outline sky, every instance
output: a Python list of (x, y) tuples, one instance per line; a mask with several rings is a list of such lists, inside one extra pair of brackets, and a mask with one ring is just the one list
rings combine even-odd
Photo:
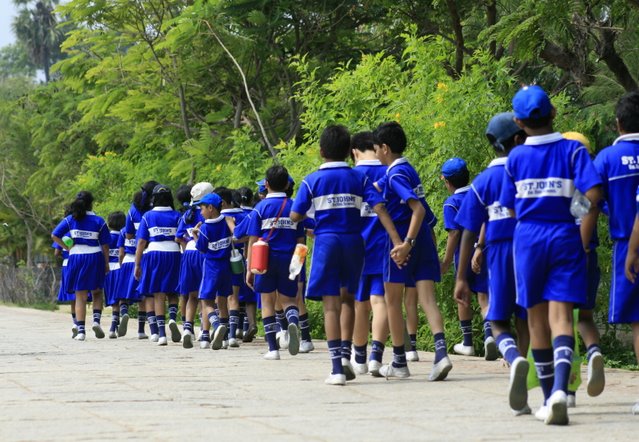
[(17, 13), (17, 10), (12, 0), (0, 0), (0, 47), (5, 46), (14, 42), (15, 40), (14, 36), (12, 32), (11, 25), (13, 19)]

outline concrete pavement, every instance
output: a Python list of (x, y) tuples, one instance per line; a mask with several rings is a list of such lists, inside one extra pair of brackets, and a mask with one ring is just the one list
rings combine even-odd
[[(507, 405), (508, 369), (500, 362), (487, 362), (480, 358), (451, 356), (454, 366), (447, 381), (432, 383), (426, 380), (432, 364), (433, 353), (420, 352), (420, 362), (410, 364), (411, 379), (389, 381), (362, 375), (345, 387), (326, 386), (323, 381), (331, 368), (325, 342), (315, 342), (316, 351), (292, 357), (283, 351), (281, 361), (264, 361), (261, 356), (266, 346), (261, 339), (238, 349), (220, 350), (183, 349), (180, 344), (159, 347), (135, 337), (136, 321), (131, 322), (128, 337), (97, 340), (89, 329), (85, 343), (71, 340), (69, 314), (0, 306), (0, 440), (276, 440), (280, 441), (313, 440), (529, 440), (638, 440), (639, 416), (630, 415), (631, 405), (639, 398), (639, 372), (608, 369), (606, 391), (597, 398), (587, 397), (583, 385), (577, 396), (577, 408), (571, 410), (569, 427), (549, 427), (529, 416), (512, 417)], [(541, 392), (537, 389), (530, 392), (529, 403), (534, 411), (541, 401)], [(102, 322), (106, 331), (111, 317), (105, 316)], [(391, 356), (387, 348), (385, 360)]]

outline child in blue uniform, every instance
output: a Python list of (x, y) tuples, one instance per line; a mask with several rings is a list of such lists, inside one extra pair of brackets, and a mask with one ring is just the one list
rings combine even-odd
[[(501, 205), (514, 211), (518, 222), (514, 234), (515, 271), (517, 288), (517, 303), (527, 309), (533, 357), (546, 402), (535, 415), (547, 424), (568, 424), (567, 401), (566, 396), (574, 346), (573, 325), (573, 307), (586, 301), (586, 252), (595, 226), (601, 192), (599, 179), (585, 147), (577, 142), (565, 139), (552, 129), (555, 112), (546, 93), (538, 86), (525, 86), (513, 97), (513, 105), (516, 123), (529, 135), (526, 142), (512, 151), (508, 157), (500, 201)], [(583, 204), (587, 214), (582, 219), (581, 234), (571, 210), (571, 203), (576, 189), (585, 194), (591, 205)]]
[(105, 280), (104, 292), (106, 305), (112, 307), (112, 319), (109, 334), (109, 338), (114, 339), (118, 337), (117, 331), (120, 320), (119, 304), (121, 285), (120, 259), (119, 255), (118, 240), (120, 236), (120, 230), (125, 226), (125, 217), (124, 213), (120, 211), (109, 213), (107, 220), (107, 224), (110, 230), (109, 255), (109, 265), (110, 271)]
[(203, 261), (205, 257), (196, 249), (192, 231), (199, 223), (204, 221), (198, 205), (202, 197), (213, 192), (213, 186), (207, 182), (201, 182), (194, 185), (190, 190), (191, 202), (190, 207), (181, 217), (177, 228), (176, 239), (183, 249), (181, 264), (178, 292), (185, 298), (185, 319), (183, 325), (183, 348), (193, 348), (194, 331), (193, 327), (198, 303), (198, 292), (202, 277)]
[[(86, 191), (80, 191), (70, 207), (71, 214), (63, 219), (53, 231), (51, 237), (58, 245), (69, 252), (69, 259), (67, 267), (67, 291), (75, 292), (76, 300), (75, 310), (77, 321), (78, 333), (75, 339), (83, 342), (86, 338), (85, 323), (87, 298), (90, 291), (93, 296), (93, 330), (97, 338), (104, 338), (105, 334), (101, 328), (100, 321), (103, 299), (102, 291), (105, 275), (109, 273), (108, 259), (109, 255), (109, 232), (104, 220), (91, 211), (93, 203), (93, 197), (91, 193)], [(73, 244), (70, 248), (61, 240), (65, 235), (72, 238)]]
[[(406, 283), (415, 282), (419, 301), (426, 314), (435, 342), (435, 361), (428, 380), (435, 381), (444, 380), (453, 366), (447, 354), (442, 317), (436, 302), (434, 283), (440, 280), (440, 267), (432, 228), (437, 220), (425, 200), (423, 187), (416, 171), (402, 155), (408, 144), (402, 126), (395, 122), (381, 124), (374, 132), (380, 144), (375, 152), (382, 163), (388, 166), (384, 180), (380, 180), (377, 184), (382, 190), (387, 203), (387, 207), (399, 234), (405, 240), (393, 248), (391, 243), (387, 243), (387, 250), (391, 256), (385, 255), (384, 262), (384, 279), (386, 303), (393, 346), (394, 359), (392, 364), (382, 366), (379, 373), (383, 376), (408, 377), (410, 373), (406, 364), (404, 348), (404, 323), (402, 315), (402, 302)], [(402, 262), (410, 256), (406, 266), (399, 267), (391, 262), (391, 257), (398, 262)]]
[[(143, 216), (136, 234), (137, 245), (135, 261), (135, 277), (139, 280), (140, 292), (154, 299), (155, 315), (158, 331), (158, 335), (152, 335), (151, 340), (161, 346), (167, 345), (165, 321), (165, 305), (167, 294), (174, 293), (178, 284), (180, 259), (180, 246), (174, 241), (180, 216), (178, 212), (174, 210), (172, 193), (167, 186), (159, 184), (154, 187), (152, 194), (153, 209), (147, 212)], [(170, 326), (173, 342), (179, 342), (181, 337), (175, 320)], [(144, 252), (146, 257), (141, 259)]]
[[(134, 194), (133, 198), (133, 202), (127, 214), (125, 226), (125, 248), (127, 255), (132, 252), (135, 263), (135, 255), (137, 247), (136, 234), (143, 215), (145, 213), (151, 209), (151, 202), (153, 189), (158, 183), (153, 180), (144, 183), (139, 191)], [(132, 270), (126, 295), (129, 302), (139, 302), (138, 311), (138, 339), (149, 339), (145, 332), (145, 322), (148, 321), (150, 330), (152, 335), (158, 335), (158, 332), (154, 309), (154, 302), (152, 298), (144, 296), (139, 290), (139, 284)], [(119, 330), (121, 337), (126, 334), (126, 327), (127, 321), (123, 319)], [(124, 257), (124, 264), (131, 257)]]
[[(444, 163), (441, 170), (443, 180), (447, 189), (451, 195), (445, 201), (443, 207), (444, 226), (448, 233), (445, 253), (441, 266), (442, 275), (446, 274), (453, 261), (457, 273), (459, 269), (459, 246), (463, 228), (455, 219), (469, 190), (469, 172), (465, 161), (460, 158), (451, 158)], [(470, 305), (458, 303), (458, 315), (463, 338), (462, 342), (453, 346), (455, 353), (468, 356), (474, 356), (472, 324), (473, 311)], [(486, 267), (482, 265), (479, 274), (472, 272), (466, 272), (466, 276), (469, 281), (471, 290), (477, 294), (477, 299), (483, 316), (485, 317), (488, 306)], [(486, 360), (497, 360), (497, 347), (495, 343), (489, 321), (484, 320), (484, 347)]]
[[(204, 256), (203, 274), (199, 291), (199, 298), (202, 303), (203, 329), (201, 340), (202, 347), (209, 342), (209, 331), (214, 322), (216, 303), (219, 310), (219, 326), (215, 328), (211, 342), (211, 347), (214, 351), (222, 348), (229, 322), (227, 299), (232, 293), (232, 287), (230, 261), (232, 234), (226, 217), (220, 214), (222, 199), (215, 193), (211, 193), (201, 198), (199, 203), (204, 222), (199, 224), (191, 231), (196, 243), (196, 247)], [(209, 321), (204, 321), (205, 316)]]
[[(386, 234), (375, 213), (368, 204), (364, 204), (362, 209), (363, 225), (362, 236), (365, 243), (365, 257), (362, 275), (355, 298), (355, 324), (353, 338), (353, 344), (354, 356), (353, 367), (356, 374), (364, 374), (370, 371), (376, 374), (381, 366), (384, 348), (389, 332), (384, 292), (383, 273), (384, 252), (386, 245)], [(356, 164), (354, 169), (363, 172), (373, 183), (385, 176), (386, 167), (377, 159), (374, 146), (378, 144), (372, 132), (361, 132), (352, 136), (351, 143), (352, 154)], [(373, 314), (372, 325), (372, 349), (369, 362), (366, 357), (369, 332), (371, 326), (370, 315), (372, 309)]]
[[(297, 193), (291, 213), (291, 221), (300, 223), (308, 213), (315, 218), (315, 239), (306, 297), (313, 299), (322, 299), (324, 308), (325, 330), (332, 362), (332, 371), (325, 383), (332, 385), (345, 385), (346, 377), (344, 373), (341, 343), (342, 333), (340, 321), (342, 302), (353, 305), (353, 295), (358, 287), (364, 256), (364, 244), (361, 235), (362, 227), (361, 210), (363, 202), (367, 202), (378, 215), (380, 220), (389, 233), (393, 244), (400, 245), (401, 241), (384, 207), (382, 198), (365, 175), (351, 169), (345, 161), (350, 149), (350, 135), (344, 126), (329, 126), (322, 133), (320, 140), (320, 153), (324, 161), (319, 170), (305, 177)], [(345, 332), (344, 336), (352, 335), (352, 323)], [(355, 378), (353, 371), (348, 378)]]
[(288, 350), (291, 355), (296, 355), (299, 351), (300, 340), (299, 329), (299, 311), (296, 299), (298, 288), (298, 277), (289, 279), (289, 266), (296, 244), (304, 242), (304, 234), (302, 225), (290, 220), (292, 202), (284, 192), (288, 185), (288, 171), (282, 166), (277, 165), (269, 168), (266, 173), (266, 186), (268, 192), (264, 200), (257, 204), (251, 216), (248, 231), (249, 238), (248, 249), (248, 269), (250, 269), (251, 255), (251, 246), (260, 238), (266, 238), (269, 246), (268, 271), (262, 275), (254, 275), (248, 270), (246, 276), (246, 285), (254, 285), (255, 290), (261, 294), (262, 304), (262, 318), (269, 350), (263, 357), (268, 360), (279, 360), (280, 356), (276, 341), (276, 329), (275, 306), (276, 296), (280, 297), (288, 324)]
[[(491, 321), (499, 350), (511, 368), (509, 394), (509, 403), (514, 415), (530, 414), (531, 411), (527, 403), (527, 377), (529, 365), (528, 360), (524, 357), (528, 352), (529, 341), (525, 309), (516, 305), (516, 294), (512, 247), (512, 240), (516, 222), (507, 209), (499, 204), (499, 200), (505, 172), (504, 166), (510, 151), (525, 140), (526, 134), (514, 121), (514, 114), (509, 112), (496, 115), (490, 120), (485, 134), (498, 156), (486, 169), (475, 178), (461, 205), (456, 221), (464, 230), (461, 239), (455, 289), (455, 299), (459, 304), (470, 305), (470, 286), (466, 277), (474, 243), (475, 256), (483, 260), (484, 250), (489, 274), (489, 304), (486, 319)], [(511, 332), (510, 324), (513, 313), (516, 317), (517, 343)], [(477, 239), (480, 230), (484, 232), (483, 238)]]

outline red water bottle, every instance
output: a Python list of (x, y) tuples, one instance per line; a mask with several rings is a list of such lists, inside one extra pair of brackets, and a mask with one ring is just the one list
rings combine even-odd
[(261, 275), (266, 273), (268, 269), (268, 265), (269, 247), (268, 243), (260, 239), (253, 244), (251, 250), (251, 266), (250, 271), (254, 274), (259, 274)]

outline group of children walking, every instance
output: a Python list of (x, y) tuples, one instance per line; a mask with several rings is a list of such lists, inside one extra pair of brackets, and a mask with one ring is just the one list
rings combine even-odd
[[(322, 165), (302, 181), (293, 200), (294, 182), (284, 167), (275, 164), (265, 172), (254, 208), (250, 188), (231, 190), (204, 182), (176, 191), (181, 210), (175, 210), (171, 189), (154, 181), (143, 184), (126, 216), (120, 212), (110, 213), (107, 223), (92, 212), (92, 194), (81, 191), (51, 236), (64, 258), (60, 301), (72, 301), (75, 340), (86, 338), (86, 303), (93, 297), (93, 330), (98, 338), (106, 336), (99, 325), (103, 302), (114, 307), (109, 338), (126, 335), (129, 304), (138, 302), (138, 337), (145, 340), (145, 322), (151, 330), (151, 340), (162, 346), (170, 339), (190, 349), (196, 341), (215, 350), (250, 342), (256, 335), (256, 310), (259, 305), (268, 349), (263, 358), (278, 360), (285, 347), (291, 355), (313, 350), (304, 298), (322, 301), (331, 371), (325, 383), (340, 386), (362, 374), (388, 378), (410, 377), (408, 362), (419, 359), (415, 348), (417, 301), (422, 306), (434, 337), (435, 355), (429, 381), (443, 381), (452, 368), (445, 341), (443, 319), (436, 300), (435, 284), (454, 262), (456, 277), (454, 299), (458, 302), (463, 341), (453, 346), (455, 353), (473, 356), (471, 293), (476, 292), (484, 321), (485, 359), (495, 360), (499, 352), (510, 366), (509, 405), (515, 415), (531, 414), (527, 398), (528, 352), (529, 346), (545, 400), (534, 416), (548, 424), (568, 424), (568, 407), (575, 405), (568, 383), (575, 344), (573, 310), (579, 308), (578, 327), (587, 347), (589, 396), (598, 396), (604, 389), (605, 381), (599, 335), (592, 316), (598, 283), (596, 224), (600, 210), (609, 217), (614, 249), (609, 322), (632, 324), (635, 351), (639, 362), (639, 295), (636, 280), (639, 266), (639, 166), (639, 92), (622, 96), (616, 110), (620, 138), (591, 161), (584, 136), (553, 131), (555, 111), (546, 93), (538, 86), (525, 86), (513, 97), (513, 111), (493, 116), (485, 133), (497, 156), (471, 183), (467, 165), (460, 157), (447, 160), (442, 167), (442, 179), (451, 194), (442, 208), (448, 237), (442, 260), (438, 256), (434, 232), (437, 219), (426, 201), (420, 177), (403, 154), (409, 143), (398, 122), (383, 123), (373, 131), (351, 135), (344, 126), (332, 125), (323, 130), (319, 142)], [(314, 238), (308, 281), (301, 265), (308, 235)], [(382, 365), (385, 342), (391, 337), (393, 361)], [(201, 335), (195, 339), (194, 326), (198, 305), (201, 312)], [(179, 294), (182, 298), (182, 332), (178, 326)], [(372, 336), (371, 353), (367, 358), (369, 332)], [(170, 335), (166, 331), (166, 303)]]

